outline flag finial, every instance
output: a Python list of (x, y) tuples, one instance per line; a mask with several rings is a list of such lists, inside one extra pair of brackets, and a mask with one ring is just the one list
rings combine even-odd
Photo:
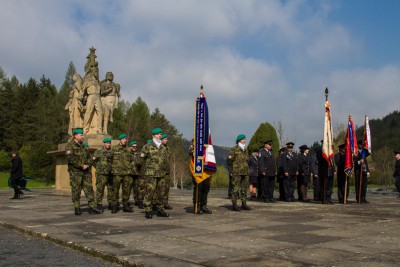
[(326, 101), (328, 101), (328, 99), (329, 91), (327, 87), (325, 89), (325, 93)]

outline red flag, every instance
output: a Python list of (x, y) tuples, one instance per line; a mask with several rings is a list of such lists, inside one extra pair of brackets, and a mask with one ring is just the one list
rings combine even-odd
[(358, 155), (358, 151), (356, 134), (354, 124), (352, 119), (350, 115), (349, 115), (347, 131), (346, 135), (345, 150), (345, 173), (349, 176), (352, 174), (353, 170), (353, 156), (354, 156)]

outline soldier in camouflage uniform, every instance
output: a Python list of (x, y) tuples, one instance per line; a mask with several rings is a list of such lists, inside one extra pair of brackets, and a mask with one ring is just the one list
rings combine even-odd
[(248, 164), (248, 152), (245, 146), (246, 138), (244, 134), (239, 134), (236, 139), (236, 146), (232, 147), (229, 153), (228, 158), (228, 164), (232, 165), (233, 170), (232, 173), (232, 181), (233, 185), (232, 196), (232, 205), (234, 211), (240, 211), (240, 209), (237, 205), (237, 200), (239, 197), (239, 193), (242, 203), (241, 209), (246, 210), (251, 210), (251, 208), (246, 204), (248, 184), (249, 167)]
[(132, 187), (133, 189), (133, 196), (135, 203), (136, 206), (140, 205), (139, 204), (139, 185), (138, 187), (139, 180), (140, 160), (140, 156), (138, 151), (137, 148), (137, 141), (130, 141), (129, 145), (133, 160), (131, 164)]
[(112, 157), (112, 163), (113, 185), (114, 197), (112, 205), (112, 213), (116, 213), (119, 208), (119, 190), (122, 185), (122, 203), (124, 212), (133, 212), (133, 208), (131, 206), (129, 202), (130, 194), (132, 188), (131, 167), (133, 157), (131, 152), (127, 145), (127, 141), (126, 134), (121, 134), (118, 138), (120, 142), (117, 146), (113, 147), (111, 151)]
[(143, 168), (144, 166), (143, 173), (147, 182), (147, 189), (144, 198), (144, 202), (145, 214), (146, 218), (151, 219), (152, 217), (152, 201), (154, 198), (155, 193), (157, 196), (156, 198), (158, 202), (156, 204), (157, 210), (157, 215), (161, 217), (169, 217), (169, 214), (164, 211), (164, 204), (163, 202), (164, 198), (165, 184), (164, 151), (161, 140), (162, 132), (161, 128), (154, 128), (152, 131), (153, 141), (143, 146), (140, 155), (141, 159), (144, 163)]
[(111, 161), (112, 157), (111, 152), (111, 138), (105, 138), (103, 141), (103, 148), (96, 150), (92, 157), (93, 163), (96, 169), (95, 173), (96, 179), (96, 194), (97, 208), (102, 211), (104, 210), (102, 204), (104, 193), (105, 188), (107, 185), (107, 191), (108, 209), (111, 210), (112, 208), (113, 190), (111, 168)]
[(165, 185), (164, 204), (164, 209), (170, 210), (174, 208), (173, 207), (169, 205), (168, 201), (169, 197), (170, 185), (171, 181), (170, 172), (170, 162), (171, 154), (170, 149), (167, 144), (168, 144), (168, 138), (167, 134), (164, 133), (161, 138), (162, 144), (163, 149), (164, 147), (164, 155), (165, 159), (164, 163), (165, 173)]
[(66, 146), (66, 156), (68, 164), (68, 171), (70, 176), (70, 180), (72, 200), (75, 210), (75, 215), (81, 215), (80, 204), (80, 196), (82, 188), (88, 202), (89, 209), (89, 213), (101, 213), (101, 211), (96, 208), (96, 204), (94, 198), (91, 175), (89, 175), (90, 171), (90, 163), (89, 165), (90, 158), (88, 158), (88, 154), (83, 145), (83, 129), (75, 129), (73, 132), (73, 138)]

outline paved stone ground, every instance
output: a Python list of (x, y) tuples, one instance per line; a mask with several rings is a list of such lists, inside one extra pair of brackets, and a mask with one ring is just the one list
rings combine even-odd
[[(171, 190), (170, 204), (174, 207), (169, 218), (160, 218), (156, 216), (151, 220), (145, 219), (143, 210), (135, 209), (134, 213), (122, 213), (112, 214), (108, 211), (100, 215), (89, 215), (86, 211), (80, 216), (74, 216), (70, 197), (46, 191), (27, 192), (22, 200), (9, 200), (12, 191), (0, 191), (0, 225), (12, 228), (115, 262), (126, 265), (165, 266), (333, 266), (400, 266), (400, 199), (393, 194), (368, 194), (369, 204), (331, 205), (280, 202), (276, 204), (267, 204), (259, 202), (248, 202), (254, 209), (250, 211), (233, 212), (225, 191), (211, 191), (209, 207), (215, 212), (210, 215), (194, 215), (191, 203), (191, 191)], [(354, 195), (350, 195), (351, 200), (355, 200)], [(81, 203), (86, 204), (84, 196)]]

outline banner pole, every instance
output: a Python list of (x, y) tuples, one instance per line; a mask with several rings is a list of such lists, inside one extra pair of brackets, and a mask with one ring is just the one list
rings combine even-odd
[(195, 183), (196, 181), (195, 187), (196, 187), (195, 202), (194, 212), (196, 215), (199, 211), (198, 210), (198, 192), (199, 182), (198, 184), (196, 180)]

